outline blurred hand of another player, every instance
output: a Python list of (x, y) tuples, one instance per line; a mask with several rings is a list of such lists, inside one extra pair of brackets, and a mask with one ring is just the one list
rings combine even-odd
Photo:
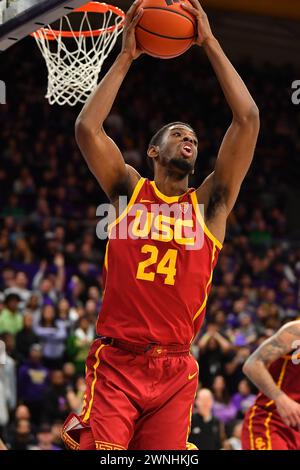
[(207, 15), (200, 4), (198, 0), (189, 0), (192, 6), (186, 3), (181, 3), (182, 8), (186, 10), (196, 17), (197, 21), (197, 37), (195, 43), (201, 46), (209, 39), (213, 39), (214, 38)]
[(143, 51), (138, 48), (136, 44), (135, 32), (135, 28), (143, 13), (143, 9), (141, 8), (142, 0), (136, 0), (128, 11), (126, 15), (125, 23), (123, 32), (122, 47), (122, 53), (127, 53), (131, 60), (135, 60), (137, 58), (141, 55)]
[(284, 393), (281, 393), (275, 402), (278, 412), (282, 418), (285, 423), (289, 426), (296, 428), (300, 431), (300, 404), (299, 404), (289, 397)]

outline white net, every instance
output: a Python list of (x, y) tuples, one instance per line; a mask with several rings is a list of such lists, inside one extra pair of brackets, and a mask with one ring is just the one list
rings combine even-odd
[[(50, 25), (37, 31), (33, 35), (46, 62), (48, 70), (48, 87), (46, 97), (50, 104), (68, 105), (73, 106), (80, 102), (84, 103), (97, 84), (98, 76), (103, 63), (110, 52), (123, 28), (124, 14), (121, 9), (119, 15), (109, 9), (101, 13), (93, 13), (93, 22), (97, 14), (97, 32), (95, 36), (95, 28), (91, 26), (90, 18), (91, 12), (81, 11), (82, 17), (78, 30), (74, 32), (72, 27), (71, 20), (72, 13), (63, 17), (59, 21), (59, 26), (57, 30), (53, 30)], [(58, 34), (58, 31), (66, 31), (66, 25), (69, 32), (67, 38), (62, 34)]]

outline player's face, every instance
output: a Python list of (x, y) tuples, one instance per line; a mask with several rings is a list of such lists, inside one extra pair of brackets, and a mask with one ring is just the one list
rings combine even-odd
[(178, 170), (185, 175), (191, 173), (194, 168), (198, 150), (198, 141), (196, 135), (189, 127), (174, 125), (169, 128), (165, 133), (160, 146), (160, 161), (164, 166), (168, 166)]

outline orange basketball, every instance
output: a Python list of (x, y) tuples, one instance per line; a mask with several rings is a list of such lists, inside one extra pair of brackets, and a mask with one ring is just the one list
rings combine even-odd
[[(140, 20), (136, 28), (136, 38), (138, 46), (147, 53), (152, 56), (166, 59), (176, 57), (187, 51), (194, 41), (196, 34), (196, 21), (193, 15), (192, 15), (181, 7), (181, 0), (144, 0), (142, 6), (144, 11)], [(184, 1), (189, 4), (188, 0)]]

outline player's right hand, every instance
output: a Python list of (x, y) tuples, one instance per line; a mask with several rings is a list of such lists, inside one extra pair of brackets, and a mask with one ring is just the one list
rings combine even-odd
[(137, 58), (141, 55), (143, 51), (138, 48), (136, 44), (135, 32), (135, 28), (143, 13), (143, 10), (141, 6), (143, 0), (136, 0), (132, 5), (128, 11), (126, 15), (123, 33), (122, 48), (122, 53), (127, 53), (129, 57), (132, 61)]
[(275, 401), (278, 413), (279, 413), (283, 420), (287, 425), (300, 430), (300, 404), (299, 404), (284, 393), (281, 393)]

